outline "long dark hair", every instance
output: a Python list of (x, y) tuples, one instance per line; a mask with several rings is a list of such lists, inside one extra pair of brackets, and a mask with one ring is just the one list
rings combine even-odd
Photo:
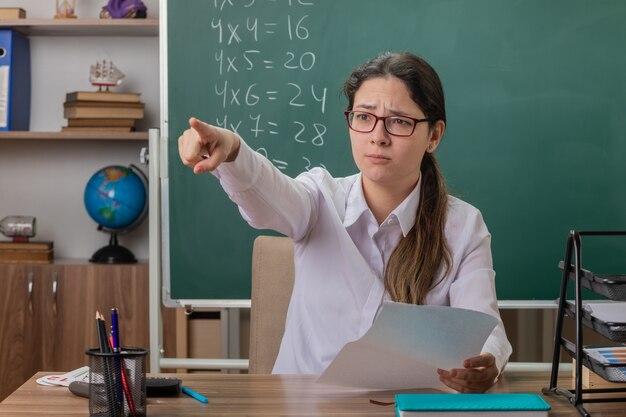
[[(430, 289), (437, 284), (436, 276), (441, 273), (442, 278), (449, 272), (452, 262), (449, 248), (445, 238), (445, 226), (447, 214), (448, 196), (444, 179), (434, 154), (426, 152), (423, 158), (420, 169), (422, 177), (421, 182), (420, 199), (414, 227), (400, 242), (392, 254), (385, 271), (385, 287), (394, 301), (416, 304), (423, 304)], [(445, 104), (443, 88), (439, 77), (433, 68), (423, 59), (410, 53), (400, 52), (385, 52), (355, 69), (344, 84), (343, 91), (348, 99), (348, 110), (352, 109), (354, 102), (354, 96), (364, 81), (374, 78), (392, 76), (402, 80), (410, 91), (411, 98), (430, 120), (429, 127), (433, 128), (437, 120), (446, 121)]]

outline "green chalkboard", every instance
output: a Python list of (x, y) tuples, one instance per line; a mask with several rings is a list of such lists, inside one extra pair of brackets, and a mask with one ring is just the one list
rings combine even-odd
[[(346, 103), (339, 90), (350, 69), (385, 50), (407, 50), (426, 58), (440, 74), (446, 92), (448, 127), (438, 153), (451, 193), (479, 207), (491, 232), (498, 294), (502, 300), (556, 299), (560, 277), (557, 263), (562, 258), (569, 229), (588, 230), (626, 229), (626, 2), (619, 0), (507, 0), (187, 0), (167, 2), (168, 186), (168, 232), (164, 238), (171, 299), (226, 300), (250, 298), (250, 262), (253, 239), (259, 232), (247, 227), (212, 175), (194, 176), (178, 159), (177, 140), (191, 115), (235, 130), (291, 177), (312, 166), (323, 165), (337, 177), (355, 173), (343, 112)], [(584, 260), (599, 269), (626, 269), (625, 242), (609, 238), (586, 245)]]

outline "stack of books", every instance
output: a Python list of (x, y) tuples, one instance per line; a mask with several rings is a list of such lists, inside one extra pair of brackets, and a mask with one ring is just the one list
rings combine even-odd
[(105, 91), (89, 92), (80, 91), (67, 93), (64, 105), (64, 117), (68, 119), (68, 126), (62, 128), (62, 131), (89, 131), (112, 132), (130, 132), (135, 130), (135, 121), (144, 118), (144, 104), (140, 100), (140, 95), (136, 93), (117, 93)]
[(26, 12), (24, 9), (16, 7), (4, 7), (0, 8), (0, 19), (22, 19), (26, 18)]
[(0, 263), (50, 263), (54, 260), (53, 242), (0, 242)]

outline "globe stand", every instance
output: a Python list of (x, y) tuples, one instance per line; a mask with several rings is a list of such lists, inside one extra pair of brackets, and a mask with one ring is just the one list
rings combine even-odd
[(101, 248), (95, 252), (89, 260), (89, 262), (103, 264), (124, 264), (137, 263), (137, 260), (130, 250), (118, 244), (117, 233), (111, 232), (110, 240), (108, 245)]

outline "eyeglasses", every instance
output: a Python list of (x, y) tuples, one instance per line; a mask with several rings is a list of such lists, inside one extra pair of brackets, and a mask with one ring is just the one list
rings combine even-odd
[(423, 122), (429, 122), (433, 120), (429, 118), (418, 119), (406, 116), (386, 116), (380, 117), (368, 112), (360, 111), (348, 111), (344, 112), (349, 128), (357, 132), (364, 133), (368, 133), (373, 131), (378, 121), (382, 120), (385, 128), (388, 133), (395, 136), (406, 137), (412, 135), (417, 124)]

